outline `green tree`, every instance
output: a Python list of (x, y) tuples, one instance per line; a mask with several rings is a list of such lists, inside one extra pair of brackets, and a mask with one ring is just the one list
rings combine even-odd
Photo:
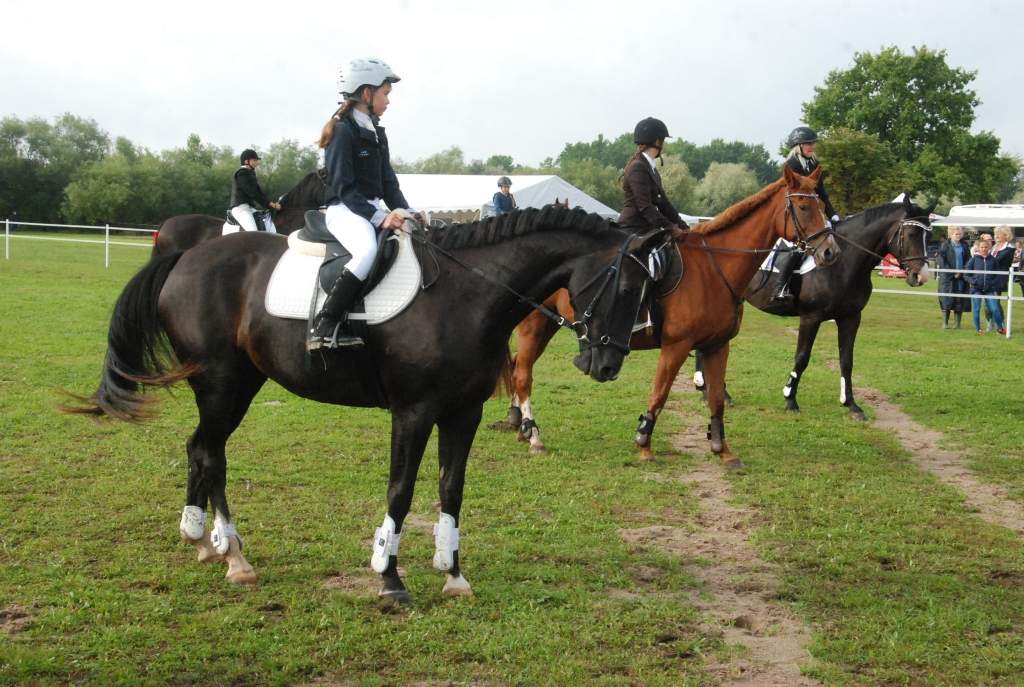
[(876, 135), (890, 149), (897, 160), (906, 163), (915, 188), (931, 196), (958, 195), (966, 202), (1000, 200), (1012, 186), (1012, 180), (1019, 165), (1012, 159), (999, 154), (999, 139), (989, 132), (971, 134), (969, 130), (974, 120), (974, 109), (980, 102), (970, 86), (977, 72), (951, 67), (946, 63), (946, 52), (922, 47), (905, 56), (897, 47), (885, 48), (877, 54), (857, 53), (852, 68), (830, 72), (823, 86), (815, 88), (815, 98), (803, 105), (804, 119), (813, 127), (826, 130), (840, 127)]
[(605, 204), (614, 209), (621, 208), (623, 198), (619, 180), (621, 169), (608, 165), (603, 165), (596, 160), (588, 158), (577, 160), (571, 160), (563, 163), (560, 169), (547, 172), (558, 175), (581, 190)]
[(554, 163), (563, 166), (587, 160), (593, 160), (600, 166), (608, 166), (621, 171), (636, 149), (631, 133), (625, 133), (613, 140), (607, 139), (600, 133), (595, 140), (590, 142), (579, 142), (566, 145)]
[(826, 183), (830, 198), (840, 214), (851, 214), (889, 201), (901, 192), (910, 190), (911, 182), (908, 165), (897, 160), (890, 147), (883, 144), (876, 135), (840, 127), (830, 131), (828, 137), (822, 140), (817, 150), (819, 158), (827, 174)]
[(310, 145), (301, 145), (297, 140), (283, 139), (270, 145), (265, 153), (261, 155), (262, 161), (258, 171), (261, 186), (270, 198), (276, 198), (292, 189), (308, 174), (316, 171), (318, 158), (316, 146)]
[(755, 192), (761, 187), (752, 170), (744, 164), (713, 162), (707, 172), (697, 185), (695, 191), (695, 198), (698, 214), (707, 215), (714, 215)]
[(743, 163), (753, 170), (760, 184), (766, 185), (778, 179), (781, 172), (779, 165), (773, 160), (770, 152), (762, 144), (749, 144), (739, 141), (726, 141), (720, 137), (703, 146), (699, 146), (680, 138), (666, 144), (664, 154), (679, 156), (687, 165), (691, 173), (696, 177), (703, 177), (713, 162), (726, 163)]
[(666, 194), (674, 206), (681, 212), (688, 214), (695, 214), (696, 201), (695, 196), (697, 181), (690, 172), (685, 162), (679, 157), (675, 155), (663, 155), (664, 164), (659, 171)]
[(454, 145), (445, 150), (417, 161), (408, 167), (410, 172), (429, 174), (462, 174), (466, 172), (466, 166), (462, 149)]

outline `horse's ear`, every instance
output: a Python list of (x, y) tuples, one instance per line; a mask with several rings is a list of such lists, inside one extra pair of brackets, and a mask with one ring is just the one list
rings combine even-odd
[(911, 195), (911, 191), (904, 191), (902, 194), (902, 202), (904, 206), (908, 209), (912, 206)]
[(826, 173), (823, 166), (819, 165), (813, 172), (807, 176), (811, 179), (817, 181), (825, 176)]
[(795, 186), (796, 174), (789, 165), (783, 165), (783, 177), (789, 187)]
[(925, 210), (925, 215), (930, 216), (937, 206), (938, 202), (938, 199), (935, 199)]

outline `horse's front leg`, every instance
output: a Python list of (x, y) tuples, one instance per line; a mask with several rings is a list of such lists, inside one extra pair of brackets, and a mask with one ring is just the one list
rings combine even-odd
[(640, 450), (640, 456), (642, 460), (653, 460), (653, 453), (651, 449), (653, 433), (657, 419), (665, 404), (680, 367), (689, 354), (690, 348), (689, 342), (677, 342), (661, 348), (658, 364), (646, 413), (640, 416), (635, 438), (635, 443)]
[(863, 411), (856, 403), (854, 399), (852, 380), (852, 373), (855, 341), (861, 319), (861, 310), (837, 320), (841, 378), (840, 383), (840, 403), (848, 408), (850, 418), (857, 420), (864, 421), (866, 417)]
[(705, 369), (705, 383), (707, 387), (707, 402), (710, 412), (710, 421), (708, 432), (712, 452), (718, 454), (725, 465), (730, 469), (740, 469), (744, 467), (742, 461), (731, 452), (725, 439), (724, 420), (724, 406), (725, 377), (730, 346), (728, 342), (715, 349), (704, 353)]
[(811, 352), (822, 321), (814, 319), (801, 317), (797, 348), (794, 359), (794, 366), (783, 389), (783, 395), (786, 400), (786, 410), (793, 412), (799, 412), (799, 407), (797, 401), (797, 392), (799, 381), (809, 362)]
[(513, 404), (509, 412), (509, 422), (515, 424), (519, 441), (530, 442), (530, 454), (538, 454), (546, 452), (546, 448), (541, 439), (539, 428), (533, 416), (531, 400), (534, 366), (553, 336), (557, 333), (558, 327), (539, 312), (535, 311), (517, 326), (517, 351), (512, 376)]
[(378, 595), (384, 600), (394, 604), (404, 604), (410, 602), (411, 598), (398, 572), (398, 554), (404, 520), (410, 510), (417, 474), (425, 447), (433, 427), (434, 419), (423, 407), (405, 409), (392, 409), (391, 458), (388, 492), (388, 511), (381, 526), (375, 532), (372, 548), (371, 568), (382, 575), (382, 587)]
[(467, 596), (473, 594), (470, 585), (462, 574), (459, 555), (460, 541), (459, 523), (463, 494), (466, 466), (470, 449), (482, 415), (482, 405), (470, 405), (438, 421), (439, 433), (439, 494), (441, 506), (439, 521), (434, 529), (435, 543), (434, 567), (447, 574), (442, 592), (449, 596)]

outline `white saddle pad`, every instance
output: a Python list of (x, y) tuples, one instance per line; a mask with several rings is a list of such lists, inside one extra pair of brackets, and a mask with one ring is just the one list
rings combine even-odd
[[(267, 312), (274, 316), (291, 319), (307, 319), (310, 313), (311, 299), (316, 295), (316, 311), (320, 310), (326, 298), (326, 292), (319, 286), (318, 273), (323, 258), (298, 253), (288, 248), (282, 256), (275, 268), (267, 287), (265, 305)], [(384, 278), (365, 298), (365, 313), (349, 313), (349, 319), (366, 320), (369, 325), (380, 324), (394, 318), (408, 306), (419, 292), (422, 281), (420, 267), (412, 246), (412, 240), (408, 234), (403, 232), (391, 235), (388, 240), (399, 242), (398, 254), (391, 268)]]
[[(816, 268), (813, 256), (806, 255), (797, 272), (802, 275)], [(766, 258), (759, 269), (765, 271), (778, 272), (774, 265), (776, 253), (772, 251)], [(786, 247), (793, 247), (793, 243), (784, 239), (779, 238), (773, 248)]]

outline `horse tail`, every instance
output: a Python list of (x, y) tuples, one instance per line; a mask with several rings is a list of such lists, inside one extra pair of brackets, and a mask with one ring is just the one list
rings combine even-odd
[(506, 347), (506, 354), (499, 375), (498, 381), (493, 396), (500, 398), (504, 396), (512, 397), (514, 389), (512, 376), (515, 364), (514, 357), (508, 347)]
[(177, 252), (154, 258), (129, 281), (114, 306), (108, 338), (108, 345), (99, 386), (90, 397), (69, 394), (76, 404), (60, 406), (63, 412), (114, 418), (131, 422), (141, 422), (151, 417), (153, 399), (144, 395), (144, 386), (168, 387), (196, 373), (199, 365), (178, 362), (171, 349), (159, 317), (158, 307), (159, 295), (170, 273), (183, 253)]

